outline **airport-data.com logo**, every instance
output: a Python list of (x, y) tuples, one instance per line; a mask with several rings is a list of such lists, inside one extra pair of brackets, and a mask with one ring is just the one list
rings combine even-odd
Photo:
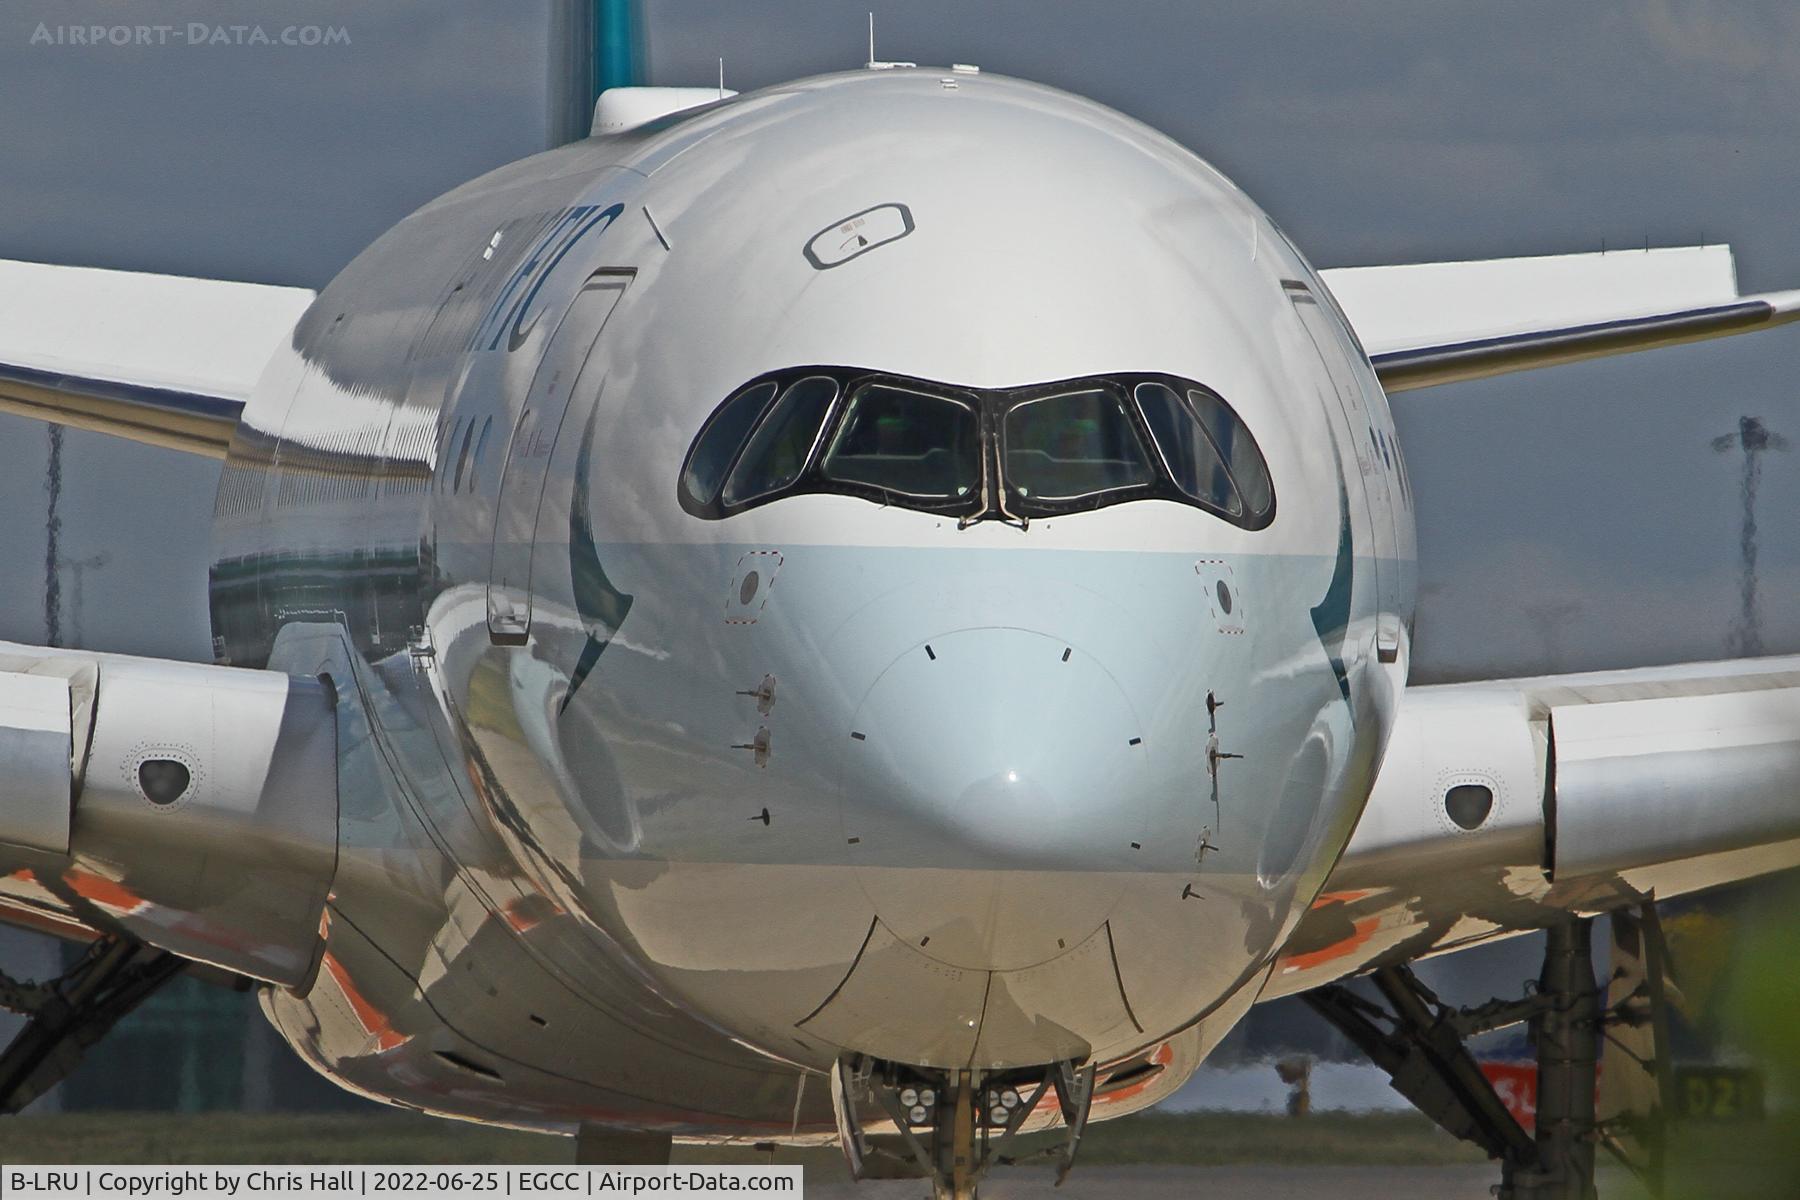
[(351, 45), (351, 36), (346, 26), (306, 24), (271, 27), (258, 24), (218, 24), (207, 22), (189, 22), (180, 24), (38, 24), (29, 39), (31, 46), (64, 47), (128, 47), (132, 46), (217, 47), (272, 47), (305, 48)]

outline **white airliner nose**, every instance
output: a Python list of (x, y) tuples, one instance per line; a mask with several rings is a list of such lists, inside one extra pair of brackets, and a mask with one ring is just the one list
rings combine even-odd
[(854, 863), (877, 914), (895, 936), (944, 963), (965, 969), (1011, 970), (1043, 962), (1081, 944), (1106, 920), (1143, 839), (1148, 807), (1149, 761), (1137, 715), (1105, 665), (1056, 637), (1014, 628), (975, 628), (938, 636), (900, 656), (875, 680), (852, 721), (842, 807)]

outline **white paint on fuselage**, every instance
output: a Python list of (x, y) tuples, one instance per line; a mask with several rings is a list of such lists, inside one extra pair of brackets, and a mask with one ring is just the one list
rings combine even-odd
[[(1375, 661), (1377, 613), (1410, 618), (1412, 535), (1408, 510), (1379, 595), (1371, 543), (1358, 544), (1340, 635), (1322, 636), (1312, 611), (1329, 600), (1346, 513), (1370, 504), (1365, 469), (1331, 432), (1331, 381), (1281, 285), (1291, 278), (1322, 286), (1245, 196), (1188, 151), (1115, 112), (1054, 90), (983, 74), (947, 90), (930, 71), (891, 71), (812, 80), (711, 108), (673, 126), (527, 160), (434, 202), (347, 272), (390, 297), (368, 318), (349, 284), (326, 289), (308, 341), (270, 367), (246, 422), (313, 446), (371, 407), (418, 414), (443, 401), (429, 489), (221, 524), (221, 556), (427, 541), (435, 573), (419, 597), (448, 761), (471, 763), (470, 808), (505, 810), (494, 828), (535, 886), (592, 929), (597, 958), (623, 952), (651, 986), (747, 1043), (819, 1066), (840, 1047), (932, 1065), (1030, 1065), (1076, 1053), (1111, 1058), (1159, 1040), (1257, 982), (1347, 837), (1377, 766), (1405, 665)], [(840, 496), (794, 496), (718, 522), (694, 519), (676, 504), (675, 477), (701, 422), (738, 385), (768, 370), (810, 364), (855, 366), (971, 386), (1013, 386), (1116, 371), (1159, 371), (1204, 381), (1242, 415), (1267, 458), (1278, 498), (1274, 524), (1250, 533), (1183, 505), (1148, 500), (1014, 527), (941, 518)], [(1002, 854), (890, 769), (876, 778), (847, 757), (852, 723), (896, 664), (935, 637), (979, 640), (994, 669), (958, 689), (970, 741), (946, 752), (980, 757), (984, 717), (1034, 703), (1008, 687), (1007, 656), (1035, 643), (984, 631), (1023, 631), (1087, 654), (1118, 690), (1116, 721), (1143, 727), (1143, 764), (1066, 794), (1069, 770), (1039, 781), (1046, 811)], [(449, 291), (449, 276), (407, 279), (407, 237), (481, 245), (519, 213), (617, 205), (623, 213), (542, 278), (524, 346), (422, 367), (370, 383), (330, 314), (421, 330)], [(533, 642), (491, 646), (482, 615), (503, 436), (574, 292), (598, 269), (636, 271), (588, 367), (606, 388), (576, 396), (558, 434), (536, 530)], [(571, 512), (580, 490), (609, 579), (632, 602), (620, 635), (654, 655), (610, 650), (562, 714), (570, 673), (587, 637), (570, 584)], [(883, 202), (908, 205), (915, 231), (827, 271), (801, 253), (817, 231)], [(769, 549), (783, 555), (780, 580), (755, 625), (725, 620), (735, 562)], [(502, 432), (471, 488), (445, 485), (468, 412), (485, 412)], [(877, 988), (845, 987), (873, 925), (921, 943), (884, 954)], [(1248, 604), (1239, 628), (1221, 629), (1202, 564), (1229, 564)], [(1130, 1009), (1090, 1005), (1102, 932)], [(1076, 697), (1040, 722), (1048, 742), (1092, 724)], [(1221, 795), (1210, 797), (1208, 692), (1220, 698)], [(1034, 746), (1017, 724), (993, 727), (1029, 773)], [(740, 696), (768, 674), (780, 681), (771, 715)], [(1059, 817), (1096, 844), (1092, 863), (1074, 862)], [(761, 726), (776, 739), (766, 767), (741, 750)], [(879, 693), (889, 729), (909, 701)], [(577, 478), (581, 442), (592, 436), (591, 470)], [(865, 1007), (833, 1018), (839, 992)]]

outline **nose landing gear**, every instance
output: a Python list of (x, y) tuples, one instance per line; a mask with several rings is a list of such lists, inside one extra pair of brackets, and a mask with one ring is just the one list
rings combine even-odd
[[(1057, 1158), (1059, 1185), (1070, 1171), (1085, 1128), (1094, 1089), (1095, 1068), (1064, 1061), (1042, 1069), (995, 1072), (914, 1068), (857, 1055), (840, 1057), (832, 1076), (832, 1097), (841, 1146), (854, 1179), (909, 1177), (932, 1179), (934, 1200), (973, 1200), (982, 1179), (995, 1163), (1011, 1165), (1021, 1159), (1008, 1153), (1018, 1134), (1062, 1125), (1066, 1134), (1061, 1144), (1037, 1153)], [(875, 1116), (874, 1128), (892, 1127), (893, 1132), (871, 1132), (866, 1116)], [(1039, 1104), (1053, 1092), (1055, 1108)]]

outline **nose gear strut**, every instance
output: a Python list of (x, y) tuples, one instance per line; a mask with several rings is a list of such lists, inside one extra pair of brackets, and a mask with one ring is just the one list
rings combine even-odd
[[(907, 1067), (856, 1054), (840, 1057), (832, 1074), (832, 1097), (840, 1144), (854, 1179), (921, 1177), (932, 1179), (934, 1200), (974, 1200), (979, 1184), (994, 1164), (1012, 1165), (1020, 1160), (1006, 1153), (1029, 1121), (1042, 1130), (1059, 1120), (1066, 1133), (1061, 1144), (1037, 1153), (1057, 1158), (1057, 1184), (1068, 1176), (1085, 1129), (1094, 1090), (1095, 1068), (1065, 1061), (1042, 1068), (991, 1072)], [(1032, 1122), (1048, 1092), (1054, 1092), (1057, 1111)], [(865, 1113), (891, 1124), (893, 1133), (867, 1131)]]

